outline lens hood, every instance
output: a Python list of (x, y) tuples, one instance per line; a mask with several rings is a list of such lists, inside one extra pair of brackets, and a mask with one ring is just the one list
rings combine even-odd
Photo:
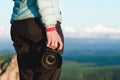
[(60, 67), (61, 67), (62, 63), (62, 58), (61, 54), (63, 54), (57, 51), (54, 51), (50, 49), (46, 49), (42, 55), (41, 60), (41, 64), (44, 68), (49, 69), (56, 69)]

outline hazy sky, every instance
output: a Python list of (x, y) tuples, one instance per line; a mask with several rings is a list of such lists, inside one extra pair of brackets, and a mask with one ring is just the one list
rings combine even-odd
[[(106, 35), (113, 38), (120, 39), (120, 5), (120, 0), (60, 0), (60, 4), (63, 18), (63, 25), (62, 27), (66, 35), (72, 36), (87, 37), (102, 37), (106, 37)], [(10, 18), (12, 11), (13, 1), (11, 0), (0, 0), (0, 33), (0, 37), (3, 36), (2, 32), (6, 35), (8, 34), (6, 30), (7, 29), (9, 32), (10, 25), (9, 20), (10, 22)], [(4, 26), (5, 28), (3, 28)]]
[(120, 27), (120, 0), (70, 0), (72, 1), (68, 0), (61, 0), (61, 2), (63, 13), (63, 17), (65, 21), (65, 24), (73, 24), (73, 26), (78, 27), (83, 27), (99, 24), (105, 25), (111, 27)]

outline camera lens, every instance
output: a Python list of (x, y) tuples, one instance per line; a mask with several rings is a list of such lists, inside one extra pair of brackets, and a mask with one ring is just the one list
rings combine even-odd
[(41, 57), (41, 62), (40, 62), (43, 67), (47, 69), (55, 69), (61, 67), (62, 63), (62, 58), (61, 53), (60, 53), (56, 51), (52, 51), (48, 49), (46, 49), (43, 53)]
[(50, 55), (46, 57), (46, 63), (49, 64), (54, 64), (56, 61), (56, 59), (54, 55)]

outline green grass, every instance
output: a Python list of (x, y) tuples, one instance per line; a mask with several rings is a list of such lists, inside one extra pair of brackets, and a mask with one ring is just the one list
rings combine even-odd
[(0, 68), (2, 64), (7, 63), (12, 59), (10, 58), (14, 55), (10, 53), (0, 53)]
[(63, 67), (61, 76), (61, 80), (120, 80), (119, 73), (120, 75), (120, 66), (109, 66), (103, 67), (95, 66), (94, 64), (88, 63), (82, 63), (70, 61), (66, 61), (63, 63)]

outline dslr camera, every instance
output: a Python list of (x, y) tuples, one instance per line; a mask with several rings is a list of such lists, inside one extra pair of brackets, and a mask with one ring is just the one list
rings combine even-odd
[(41, 58), (40, 57), (41, 61), (40, 59), (41, 63), (41, 64), (44, 68), (49, 69), (56, 69), (61, 67), (62, 63), (62, 53), (56, 50), (53, 50), (49, 48), (46, 48), (43, 52)]

